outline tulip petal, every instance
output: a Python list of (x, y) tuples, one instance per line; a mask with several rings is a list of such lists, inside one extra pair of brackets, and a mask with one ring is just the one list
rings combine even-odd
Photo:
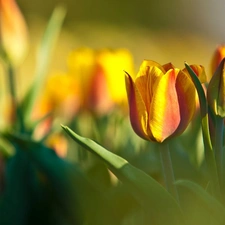
[(141, 95), (146, 107), (146, 109), (149, 115), (151, 101), (153, 93), (153, 87), (156, 81), (159, 77), (164, 75), (162, 71), (157, 67), (153, 66), (151, 67), (147, 66), (145, 69), (145, 71), (143, 69), (142, 72), (145, 72), (143, 75), (137, 77), (135, 81), (135, 84)]
[(162, 66), (158, 63), (154, 61), (150, 60), (144, 60), (141, 65), (139, 71), (137, 75), (138, 76), (136, 77), (145, 76), (151, 71), (146, 71), (150, 69), (147, 68), (156, 67), (162, 71), (164, 73), (166, 72)]
[[(191, 68), (195, 73), (198, 77), (198, 79), (199, 79), (201, 83), (203, 83), (207, 82), (207, 79), (204, 67), (200, 65), (196, 65), (194, 64), (189, 66), (191, 67)], [(188, 72), (186, 68), (185, 67), (182, 71), (186, 73), (187, 75), (188, 73)]]
[(223, 45), (218, 46), (213, 56), (211, 66), (211, 75), (210, 79), (212, 76), (216, 71), (220, 63), (223, 59), (225, 56), (225, 44), (221, 44)]
[(178, 98), (176, 90), (176, 77), (179, 71), (178, 69), (170, 69), (164, 76), (160, 77), (154, 87), (154, 93), (151, 105), (149, 117), (149, 121), (150, 129), (155, 139), (159, 142), (161, 142), (174, 133), (178, 127), (180, 123), (180, 112)]
[(176, 83), (175, 85), (178, 98), (179, 105), (180, 109), (180, 122), (179, 126), (174, 135), (177, 135), (183, 132), (188, 125), (192, 118), (195, 112), (196, 106), (196, 92), (195, 87), (192, 81), (189, 77), (188, 75), (181, 71), (180, 71), (177, 76)]
[(149, 139), (147, 130), (148, 122), (148, 115), (147, 110), (142, 97), (139, 91), (135, 85), (135, 84), (129, 74), (126, 74), (125, 80), (128, 99), (129, 104), (130, 118), (131, 124), (133, 128), (134, 131), (141, 137), (145, 139)]
[(175, 69), (175, 67), (172, 63), (168, 63), (166, 64), (165, 64), (162, 66), (166, 72), (170, 70), (171, 69)]
[(28, 47), (28, 35), (26, 23), (22, 14), (18, 6), (14, 0), (0, 0), (0, 36), (1, 45), (3, 46), (4, 50), (11, 61), (12, 59), (12, 63), (16, 64), (20, 63), (23, 59), (27, 51)]
[(207, 91), (207, 98), (209, 105), (215, 114), (222, 117), (225, 117), (225, 74), (225, 57), (220, 63), (216, 71), (213, 75), (209, 83)]

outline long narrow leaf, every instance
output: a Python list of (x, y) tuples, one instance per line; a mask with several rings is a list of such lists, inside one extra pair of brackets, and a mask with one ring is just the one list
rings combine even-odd
[(76, 193), (77, 187), (80, 183), (85, 185), (85, 180), (79, 170), (75, 166), (61, 158), (59, 158), (53, 150), (47, 147), (41, 143), (30, 140), (27, 136), (4, 133), (3, 136), (10, 141), (17, 144), (20, 148), (21, 154), (24, 154), (29, 160), (32, 165), (40, 172), (41, 176), (46, 177), (52, 189), (52, 193), (56, 202), (55, 204), (59, 204), (61, 208), (61, 214), (65, 216), (72, 224), (81, 224), (81, 218), (82, 216), (78, 206), (78, 193)]
[(35, 76), (33, 84), (32, 84), (22, 102), (22, 107), (24, 115), (25, 120), (29, 120), (29, 117), (33, 108), (35, 101), (35, 99), (38, 95), (42, 86), (44, 79), (46, 75), (51, 56), (61, 29), (65, 16), (66, 12), (64, 8), (60, 6), (61, 7), (56, 7), (49, 21), (41, 42), (40, 45), (38, 53), (37, 52), (36, 67)]
[(211, 216), (211, 219), (210, 224), (216, 225), (220, 225), (225, 224), (225, 210), (224, 206), (207, 192), (200, 186), (197, 184), (187, 180), (180, 180), (176, 182), (176, 185), (180, 186), (185, 188), (191, 192), (193, 196), (192, 200), (199, 200), (201, 203), (201, 210), (205, 210), (205, 216)]
[(62, 126), (65, 131), (78, 143), (84, 147), (88, 150), (96, 155), (107, 164), (109, 168), (123, 183), (126, 187), (140, 203), (144, 208), (148, 215), (148, 223), (160, 225), (176, 225), (185, 224), (182, 213), (177, 203), (173, 197), (159, 184), (152, 178), (146, 174), (142, 171), (134, 167), (125, 160), (124, 159), (105, 149), (90, 139), (84, 138), (78, 135), (66, 126)]
[(208, 107), (208, 106), (205, 94), (202, 86), (197, 76), (190, 66), (186, 63), (185, 62), (185, 66), (195, 86), (198, 93), (199, 100), (200, 104), (201, 117), (202, 131), (203, 139), (205, 150), (205, 157), (210, 177), (209, 179), (212, 181), (213, 191), (214, 196), (216, 196), (218, 200), (219, 199), (221, 198), (221, 192), (219, 184), (218, 174), (214, 153), (212, 147), (211, 139), (210, 134), (209, 128)]
[(27, 224), (28, 220), (28, 216), (30, 211), (30, 206), (31, 204), (29, 192), (29, 186), (27, 176), (28, 178), (28, 161), (27, 156), (23, 153), (17, 151), (14, 157), (8, 160), (6, 168), (5, 181), (6, 183), (5, 188), (0, 204), (0, 224), (5, 224), (22, 225)]

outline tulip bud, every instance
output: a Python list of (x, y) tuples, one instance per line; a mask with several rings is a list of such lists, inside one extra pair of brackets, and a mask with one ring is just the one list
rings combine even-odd
[(222, 60), (225, 56), (225, 44), (221, 44), (223, 45), (218, 46), (213, 56), (211, 67), (211, 71), (213, 75), (214, 74), (217, 68)]
[(208, 103), (214, 114), (224, 118), (225, 116), (225, 57), (220, 63), (218, 67), (212, 77), (209, 83), (207, 90), (207, 97)]
[(15, 1), (13, 0), (0, 0), (0, 48), (2, 48), (4, 53), (6, 54), (6, 57), (10, 60), (12, 64), (16, 65), (22, 62), (27, 51), (28, 43), (28, 37), (26, 24), (22, 14), (21, 13)]

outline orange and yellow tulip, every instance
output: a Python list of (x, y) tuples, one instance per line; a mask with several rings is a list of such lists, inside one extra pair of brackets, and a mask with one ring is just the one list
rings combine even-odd
[(153, 61), (144, 60), (142, 64), (135, 80), (134, 81), (128, 73), (126, 75), (126, 87), (129, 105), (130, 119), (133, 130), (141, 137), (147, 140), (162, 142), (166, 139), (180, 134), (185, 130), (194, 115), (196, 106), (195, 95), (196, 91), (194, 85), (186, 72), (176, 68), (170, 63), (169, 64), (161, 65)]
[(214, 74), (221, 61), (223, 60), (224, 57), (225, 59), (225, 44), (222, 44), (218, 46), (215, 51), (212, 58), (211, 67), (211, 77)]
[(11, 62), (11, 63), (16, 64), (20, 63), (23, 59), (27, 50), (28, 44), (28, 36), (27, 27), (23, 16), (19, 8), (14, 0), (0, 0), (0, 47), (2, 47), (8, 58)]
[(123, 70), (133, 71), (133, 59), (131, 54), (128, 50), (124, 49), (114, 49), (116, 50), (104, 49), (96, 50), (88, 48), (81, 48), (71, 52), (68, 61), (70, 71), (75, 77), (79, 82), (81, 89), (82, 103), (82, 107), (91, 111), (96, 112), (102, 114), (106, 113), (115, 105), (119, 105), (126, 102), (126, 92), (123, 83), (124, 79), (123, 74)]

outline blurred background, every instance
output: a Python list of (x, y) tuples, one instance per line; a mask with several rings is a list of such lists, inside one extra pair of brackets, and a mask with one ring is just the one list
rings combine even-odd
[[(108, 48), (115, 49), (124, 48), (129, 50), (133, 57), (134, 65), (134, 70), (131, 75), (135, 76), (143, 59), (149, 59), (164, 64), (171, 62), (177, 67), (183, 69), (185, 60), (190, 64), (200, 64), (204, 66), (208, 77), (211, 77), (211, 73), (210, 68), (212, 56), (217, 46), (224, 42), (225, 38), (225, 26), (223, 22), (225, 4), (222, 0), (215, 1), (211, 0), (173, 0), (169, 1), (147, 0), (134, 0), (130, 1), (126, 0), (121, 1), (115, 0), (86, 0), (82, 1), (66, 0), (41, 0), (37, 1), (25, 0), (16, 0), (25, 18), (28, 25), (30, 40), (29, 51), (24, 63), (19, 66), (17, 72), (17, 86), (19, 95), (22, 97), (34, 78), (37, 52), (40, 45), (41, 39), (54, 8), (58, 5), (64, 6), (67, 11), (66, 17), (58, 40), (50, 61), (47, 73), (48, 75), (67, 72), (68, 70), (68, 57), (71, 52), (82, 47), (88, 47), (92, 49), (101, 49)], [(6, 86), (1, 84), (1, 94), (4, 95)], [(2, 75), (0, 82), (5, 84), (5, 79)], [(1, 101), (8, 102), (5, 97)], [(120, 76), (124, 76), (123, 69)]]
[[(117, 48), (121, 47), (128, 48), (133, 54), (136, 72), (137, 71), (143, 59), (151, 59), (157, 61), (162, 64), (171, 62), (182, 69), (184, 61), (204, 65), (207, 71), (208, 71), (212, 54), (218, 44), (222, 43), (225, 39), (225, 29), (223, 21), (225, 6), (223, 0), (173, 0), (167, 1), (149, 0), (134, 0), (130, 1), (126, 0), (121, 1), (115, 0), (86, 0), (82, 1), (66, 0), (41, 0), (37, 1), (23, 0), (17, 0), (19, 5), (26, 18), (30, 30), (31, 46), (31, 50), (26, 60), (28, 62), (23, 65), (21, 69), (21, 73), (25, 74), (33, 69), (36, 44), (40, 39), (46, 24), (54, 8), (58, 4), (63, 4), (67, 9), (67, 14), (60, 38), (54, 53), (49, 70), (50, 73), (59, 70), (64, 70), (66, 67), (66, 59), (70, 51), (83, 46), (98, 48)], [(30, 75), (27, 81), (33, 77)], [(19, 84), (23, 86), (27, 84)]]
[[(25, 113), (24, 119), (28, 117), (28, 132), (29, 136), (44, 143), (56, 152), (58, 156), (68, 159), (74, 163), (73, 171), (68, 169), (64, 175), (58, 167), (67, 165), (67, 160), (58, 161), (56, 165), (51, 159), (62, 160), (54, 155), (44, 156), (50, 151), (44, 147), (40, 162), (48, 165), (47, 169), (55, 168), (54, 173), (57, 183), (51, 182), (53, 189), (58, 186), (58, 181), (65, 185), (59, 194), (64, 202), (64, 193), (68, 193), (72, 190), (79, 196), (78, 203), (82, 202), (81, 208), (85, 211), (84, 217), (91, 219), (95, 217), (96, 221), (90, 224), (106, 225), (115, 224), (142, 224), (139, 217), (143, 217), (142, 212), (134, 199), (118, 181), (98, 159), (88, 153), (62, 133), (61, 124), (66, 124), (78, 133), (96, 141), (106, 148), (124, 158), (136, 167), (144, 171), (160, 183), (163, 182), (158, 145), (143, 140), (136, 135), (131, 128), (128, 116), (127, 98), (119, 103), (109, 101), (110, 97), (125, 97), (120, 94), (121, 88), (126, 96), (123, 69), (135, 76), (141, 64), (144, 59), (154, 60), (162, 65), (171, 62), (180, 69), (184, 68), (185, 60), (190, 64), (200, 64), (205, 67), (207, 75), (211, 77), (210, 66), (213, 54), (217, 46), (224, 42), (225, 38), (224, 15), (225, 5), (223, 0), (171, 0), (167, 1), (153, 0), (106, 0), (84, 0), (80, 1), (68, 0), (16, 0), (27, 22), (30, 36), (29, 51), (24, 62), (16, 68), (16, 84), (18, 93), (21, 100), (32, 83), (35, 74), (42, 65), (42, 54), (38, 54), (42, 37), (55, 6), (62, 5), (67, 9), (66, 17), (47, 69), (47, 74), (43, 73), (45, 81), (39, 83), (43, 91), (38, 90), (34, 99), (22, 101), (21, 108)], [(206, 187), (207, 179), (199, 117), (196, 116), (191, 125), (180, 138), (171, 143), (175, 174), (176, 179), (190, 179)], [(8, 121), (10, 126), (14, 121), (13, 112), (7, 90), (8, 77), (3, 75), (2, 64), (0, 66), (0, 96), (0, 114), (4, 114), (0, 123), (1, 129)], [(49, 201), (45, 201), (45, 195), (40, 194), (36, 199), (36, 184), (31, 184), (33, 189), (29, 190), (34, 197), (30, 200), (37, 209), (33, 214), (38, 216), (39, 210), (48, 212), (48, 204), (59, 206), (54, 201), (59, 192), (49, 195), (52, 189), (47, 189), (45, 184), (39, 188), (48, 196), (54, 196)], [(195, 198), (189, 200), (189, 196), (183, 193), (183, 202), (188, 202), (187, 213), (189, 219), (193, 212), (198, 213), (202, 207), (195, 208)], [(29, 165), (20, 162), (14, 168), (16, 180), (27, 188), (27, 178), (21, 169), (21, 175), (26, 182), (23, 182), (17, 174), (18, 165)], [(46, 224), (62, 224), (58, 220), (58, 208), (53, 208), (54, 222)], [(76, 54), (70, 60), (71, 52), (83, 47), (87, 47)], [(129, 53), (121, 51), (112, 53), (107, 49), (127, 49)], [(64, 206), (70, 206), (71, 201), (78, 208), (69, 195)], [(58, 179), (58, 175), (75, 182), (68, 186), (67, 180)], [(33, 111), (26, 110), (27, 102), (33, 106)], [(134, 65), (134, 70), (127, 70), (128, 66), (124, 62)], [(36, 168), (26, 155), (25, 162), (30, 164)], [(12, 182), (12, 192), (19, 196)], [(205, 213), (200, 219), (210, 221)], [(111, 207), (116, 211), (117, 217), (112, 214)], [(70, 179), (71, 171), (77, 178)], [(102, 213), (105, 218), (102, 223), (98, 221), (102, 217)], [(190, 224), (208, 224), (202, 221)], [(30, 175), (39, 178), (33, 171)], [(48, 178), (47, 170), (42, 173)], [(30, 210), (25, 209), (25, 217)], [(15, 208), (19, 217), (21, 213)], [(93, 48), (100, 51), (92, 52)], [(25, 202), (22, 195), (21, 202)], [(45, 224), (38, 221), (36, 224)], [(99, 203), (96, 208), (95, 202)], [(105, 203), (109, 204), (108, 209)], [(37, 117), (32, 116), (36, 113)], [(42, 153), (38, 151), (37, 155)]]

